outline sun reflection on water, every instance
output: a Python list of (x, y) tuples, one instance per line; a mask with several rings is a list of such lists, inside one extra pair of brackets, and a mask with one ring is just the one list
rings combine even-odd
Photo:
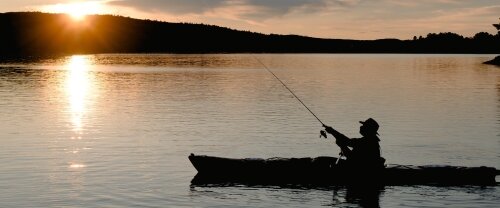
[(73, 129), (76, 133), (81, 133), (84, 127), (82, 121), (84, 116), (87, 111), (87, 102), (90, 85), (89, 69), (90, 65), (88, 57), (79, 55), (73, 55), (70, 59), (67, 65), (67, 70), (68, 70), (66, 82), (66, 90), (69, 102), (69, 110), (71, 117), (71, 121)]
[(64, 89), (66, 93), (67, 103), (66, 111), (69, 118), (69, 124), (71, 131), (70, 140), (70, 145), (65, 149), (65, 153), (72, 154), (67, 158), (72, 162), (69, 162), (69, 168), (73, 170), (79, 170), (88, 166), (85, 163), (81, 158), (82, 150), (86, 150), (83, 146), (87, 141), (83, 141), (85, 130), (89, 127), (85, 125), (86, 116), (87, 118), (91, 108), (90, 104), (93, 98), (92, 93), (96, 93), (93, 90), (93, 86), (95, 78), (92, 72), (91, 56), (79, 55), (75, 55), (70, 57), (65, 65), (66, 73)]
[(71, 164), (70, 164), (69, 168), (74, 169), (78, 169), (86, 167), (84, 164), (73, 163)]

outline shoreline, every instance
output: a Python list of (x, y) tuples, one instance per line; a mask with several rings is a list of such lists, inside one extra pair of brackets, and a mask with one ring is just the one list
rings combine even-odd
[(487, 64), (491, 65), (500, 66), (500, 56), (496, 56), (494, 59), (484, 62), (484, 64)]

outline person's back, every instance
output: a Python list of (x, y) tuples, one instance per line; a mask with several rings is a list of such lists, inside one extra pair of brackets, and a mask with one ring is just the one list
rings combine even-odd
[(372, 164), (377, 161), (380, 157), (380, 148), (379, 141), (378, 137), (374, 136), (370, 136), (368, 137), (364, 137), (356, 139), (351, 139), (350, 143), (352, 144), (347, 146), (352, 146), (352, 150), (349, 157), (348, 156), (348, 160), (353, 162), (357, 164), (361, 164), (368, 165)]

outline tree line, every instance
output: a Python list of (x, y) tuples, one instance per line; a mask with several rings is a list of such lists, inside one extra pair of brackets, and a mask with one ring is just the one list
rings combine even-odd
[[(150, 20), (142, 20), (119, 16), (109, 15), (89, 15), (82, 21), (74, 21), (66, 14), (52, 14), (37, 12), (12, 12), (0, 14), (0, 55), (5, 56), (32, 55), (47, 55), (85, 53), (500, 53), (500, 32), (494, 35), (484, 32), (480, 32), (471, 37), (464, 37), (458, 34), (448, 32), (444, 33), (431, 33), (424, 37), (415, 37), (410, 40), (389, 39), (371, 40), (326, 39), (292, 35), (265, 34), (246, 31), (241, 31), (212, 25), (184, 23), (173, 23)], [(496, 28), (500, 30), (500, 24), (493, 24)]]

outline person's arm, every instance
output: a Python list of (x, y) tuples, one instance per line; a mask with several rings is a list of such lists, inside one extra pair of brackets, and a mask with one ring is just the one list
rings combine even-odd
[(351, 139), (329, 126), (324, 125), (325, 129), (325, 131), (329, 133), (335, 137), (336, 139), (336, 144), (340, 147), (341, 151), (341, 154), (347, 157), (349, 157), (350, 156), (352, 151), (347, 147), (352, 145), (351, 142), (352, 139)]
[(349, 143), (350, 143), (350, 139), (346, 136), (332, 128), (332, 127), (324, 125), (325, 129), (325, 131), (329, 133), (335, 137), (337, 145), (338, 145), (342, 148), (344, 146), (350, 146)]

